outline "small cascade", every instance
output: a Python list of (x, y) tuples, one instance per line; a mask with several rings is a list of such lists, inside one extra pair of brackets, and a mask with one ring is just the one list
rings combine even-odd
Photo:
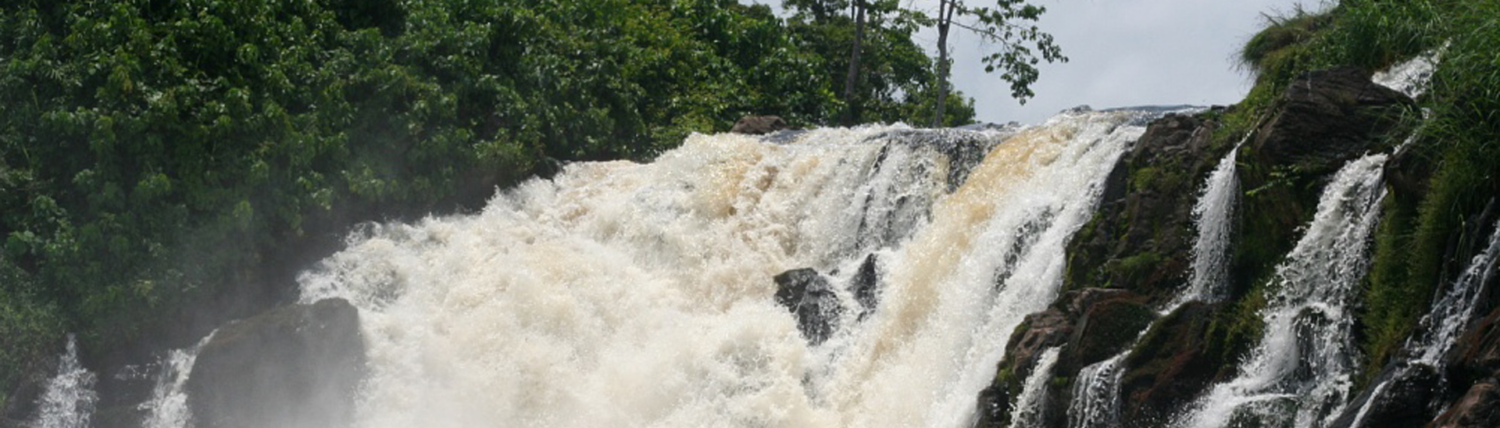
[(140, 409), (146, 412), (146, 416), (142, 428), (191, 428), (191, 413), (187, 403), (187, 394), (185, 388), (200, 349), (214, 336), (212, 331), (191, 348), (171, 350), (161, 363), (150, 399), (140, 405)]
[(82, 366), (79, 361), (75, 338), (70, 334), (67, 341), (65, 353), (59, 357), (58, 373), (47, 382), (43, 393), (39, 399), (37, 415), (30, 424), (30, 428), (87, 428), (98, 399), (97, 394), (93, 389), (97, 379), (96, 375)]
[(1048, 385), (1053, 375), (1053, 369), (1058, 359), (1061, 347), (1052, 347), (1043, 352), (1036, 362), (1031, 372), (1025, 380), (1021, 394), (1017, 398), (1011, 416), (1010, 428), (1027, 428), (1040, 426), (1045, 417), (1044, 412), (1043, 400), (1047, 392)]
[(1429, 51), (1403, 62), (1391, 66), (1374, 74), (1371, 79), (1376, 83), (1400, 92), (1412, 98), (1416, 98), (1423, 94), (1428, 89), (1430, 82), (1443, 53), (1447, 47), (1447, 42), (1442, 47)]
[(1472, 258), (1470, 263), (1443, 296), (1434, 303), (1432, 309), (1421, 321), (1421, 335), (1413, 338), (1406, 346), (1415, 352), (1415, 362), (1441, 368), (1443, 363), (1443, 356), (1453, 345), (1467, 323), (1471, 321), (1485, 284), (1489, 283), (1496, 270), (1496, 266), (1500, 259), (1500, 222), (1497, 223), (1485, 250)]
[(1407, 377), (1416, 367), (1424, 366), (1440, 373), (1445, 366), (1444, 356), (1454, 344), (1466, 325), (1472, 320), (1485, 284), (1490, 282), (1500, 261), (1500, 222), (1497, 222), (1490, 237), (1488, 246), (1479, 254), (1473, 257), (1467, 267), (1453, 283), (1433, 304), (1429, 312), (1422, 318), (1418, 331), (1404, 345), (1403, 354), (1411, 358), (1404, 364), (1396, 365), (1397, 372), (1382, 379), (1363, 400), (1350, 427), (1355, 428), (1362, 426), (1373, 404), (1386, 394), (1395, 380)]
[(1123, 352), (1111, 358), (1088, 366), (1079, 372), (1073, 391), (1073, 396), (1069, 409), (1069, 428), (1077, 428), (1114, 427), (1119, 425), (1120, 409), (1119, 383), (1122, 373), (1120, 369), (1127, 353)]
[(1223, 298), (1227, 292), (1230, 235), (1232, 231), (1232, 217), (1239, 192), (1239, 184), (1237, 176), (1237, 155), (1240, 145), (1236, 145), (1217, 165), (1206, 181), (1192, 211), (1197, 235), (1191, 255), (1192, 261), (1188, 288), (1168, 305), (1165, 312), (1169, 312), (1187, 301), (1216, 301)]
[(1286, 259), (1277, 267), (1266, 308), (1261, 312), (1265, 320), (1264, 336), (1242, 365), (1238, 377), (1216, 386), (1192, 408), (1181, 425), (1198, 428), (1234, 426), (1284, 426), (1315, 427), (1325, 425), (1328, 419), (1337, 415), (1348, 399), (1358, 356), (1349, 334), (1354, 323), (1350, 296), (1367, 271), (1369, 239), (1379, 216), (1379, 202), (1384, 197), (1381, 175), (1386, 155), (1370, 155), (1347, 163), (1322, 192), (1315, 217)]

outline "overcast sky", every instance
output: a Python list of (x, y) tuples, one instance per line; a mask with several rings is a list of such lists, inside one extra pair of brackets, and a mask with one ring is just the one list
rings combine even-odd
[[(1323, 9), (1323, 0), (1034, 0), (1048, 9), (1039, 25), (1054, 36), (1070, 62), (1043, 65), (1039, 81), (1032, 87), (1037, 95), (1023, 106), (1009, 96), (1009, 86), (996, 75), (984, 73), (980, 59), (984, 50), (978, 38), (955, 29), (949, 39), (954, 51), (953, 84), (975, 101), (978, 121), (1039, 123), (1060, 110), (1086, 104), (1097, 109), (1124, 106), (1190, 104), (1200, 105), (1227, 104), (1239, 101), (1252, 83), (1248, 75), (1237, 68), (1234, 58), (1237, 51), (1264, 23), (1261, 13), (1287, 12), (1300, 3), (1310, 10)], [(913, 8), (935, 12), (937, 0), (901, 0)], [(934, 53), (935, 32), (929, 30), (917, 36), (918, 42)], [(740, 0), (744, 3), (764, 3), (779, 9), (781, 0)], [(977, 7), (986, 0), (969, 0)]]

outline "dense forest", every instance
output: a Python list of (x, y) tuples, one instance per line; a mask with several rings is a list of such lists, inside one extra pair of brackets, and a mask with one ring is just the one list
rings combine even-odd
[[(972, 101), (957, 92), (935, 97), (937, 64), (911, 36), (933, 20), (888, 1), (789, 1), (787, 17), (730, 0), (479, 1), (467, 0), (166, 1), (22, 0), (0, 4), (0, 338), (0, 409), (22, 379), (42, 370), (70, 332), (94, 360), (124, 345), (147, 349), (201, 335), (202, 329), (287, 297), (295, 270), (328, 253), (357, 222), (461, 211), (481, 205), (497, 188), (576, 160), (649, 159), (694, 132), (721, 132), (746, 114), (779, 115), (793, 126), (875, 122), (931, 123), (936, 99), (944, 100), (943, 124), (966, 124), (973, 119)], [(1041, 11), (1025, 8), (1032, 21)]]

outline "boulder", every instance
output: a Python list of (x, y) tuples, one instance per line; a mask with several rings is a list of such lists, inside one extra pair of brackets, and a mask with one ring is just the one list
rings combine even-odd
[(328, 299), (309, 305), (300, 304), (283, 306), (220, 328), (201, 349), (186, 385), (195, 426), (205, 428), (275, 427), (337, 427), (350, 425), (356, 389), (365, 371), (365, 346), (360, 332), (358, 311), (343, 299)]
[(862, 320), (878, 306), (879, 292), (879, 269), (877, 256), (871, 252), (863, 261), (850, 282), (849, 289), (861, 307), (859, 316)]
[(1125, 361), (1120, 385), (1121, 411), (1122, 419), (1128, 421), (1156, 421), (1165, 420), (1198, 397), (1215, 379), (1235, 373), (1234, 358), (1240, 354), (1237, 349), (1224, 349), (1223, 345), (1210, 340), (1212, 327), (1222, 322), (1220, 313), (1225, 305), (1196, 302), (1188, 302), (1158, 321), (1133, 349)]
[[(1438, 395), (1442, 380), (1439, 373), (1432, 366), (1421, 364), (1388, 366), (1364, 392), (1357, 396), (1339, 417), (1329, 427), (1352, 427), (1354, 422), (1359, 419), (1359, 428), (1399, 428), (1420, 426), (1432, 420), (1435, 412), (1431, 405)], [(1379, 395), (1374, 395), (1375, 390), (1379, 390)]]
[(1295, 79), (1282, 95), (1275, 113), (1257, 132), (1252, 146), (1273, 165), (1294, 165), (1299, 169), (1314, 171), (1332, 171), (1350, 159), (1368, 151), (1393, 132), (1405, 116), (1416, 111), (1414, 101), (1399, 92), (1371, 81), (1369, 72), (1352, 66), (1309, 72)]
[(1466, 385), (1475, 383), (1482, 379), (1500, 374), (1500, 308), (1498, 308), (1476, 322), (1457, 339), (1453, 347), (1446, 356), (1449, 380), (1456, 385)]
[(730, 132), (734, 133), (756, 135), (763, 135), (786, 129), (787, 126), (783, 119), (778, 116), (744, 116), (738, 120), (732, 128)]
[(1426, 426), (1432, 428), (1462, 428), (1495, 427), (1500, 426), (1500, 382), (1493, 378), (1487, 378), (1470, 387), (1465, 394), (1454, 403), (1435, 420)]
[(775, 300), (794, 314), (797, 319), (799, 329), (810, 344), (817, 345), (826, 340), (838, 327), (838, 321), (842, 311), (842, 307), (833, 288), (823, 276), (810, 267), (788, 271), (773, 277), (779, 288), (775, 294)]

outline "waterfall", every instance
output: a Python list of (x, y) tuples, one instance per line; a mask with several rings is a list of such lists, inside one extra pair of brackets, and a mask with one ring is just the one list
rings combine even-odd
[(146, 417), (142, 424), (143, 428), (191, 428), (191, 413), (187, 403), (187, 396), (185, 387), (193, 365), (201, 348), (212, 339), (216, 331), (211, 332), (192, 347), (184, 349), (174, 349), (162, 360), (150, 398), (140, 405), (140, 410), (146, 411)]
[(1197, 234), (1191, 254), (1192, 260), (1188, 287), (1166, 307), (1168, 312), (1188, 301), (1216, 301), (1224, 297), (1227, 291), (1230, 235), (1232, 231), (1232, 217), (1239, 191), (1237, 175), (1237, 155), (1240, 145), (1236, 145), (1216, 166), (1205, 183), (1192, 211)]
[[(349, 238), (348, 247), (302, 277), (303, 301), (342, 296), (358, 307), (371, 370), (357, 402), (357, 427), (483, 427), (501, 421), (520, 426), (963, 426), (973, 418), (973, 397), (991, 381), (1009, 335), (1025, 315), (1045, 308), (1059, 293), (1066, 239), (1091, 217), (1107, 176), (1120, 156), (1142, 132), (1147, 113), (1070, 111), (1032, 128), (977, 131), (930, 131), (888, 126), (817, 130), (765, 139), (739, 135), (696, 135), (650, 163), (600, 162), (570, 164), (554, 179), (530, 181), (496, 196), (479, 214), (426, 219), (412, 224), (372, 224)], [(835, 284), (848, 284), (870, 253), (880, 260), (877, 307), (865, 317), (844, 309), (836, 332), (816, 346), (804, 340), (791, 313), (774, 303), (774, 274), (811, 266)], [(979, 152), (973, 164), (942, 150), (946, 143)], [(854, 293), (837, 285), (834, 291), (845, 309), (858, 308)]]
[(1372, 405), (1389, 390), (1391, 382), (1404, 377), (1414, 366), (1421, 365), (1433, 368), (1435, 372), (1441, 373), (1446, 364), (1443, 357), (1453, 345), (1465, 327), (1472, 319), (1484, 285), (1490, 281), (1500, 260), (1500, 222), (1497, 222), (1490, 237), (1488, 246), (1479, 254), (1473, 257), (1466, 268), (1447, 290), (1433, 302), (1432, 308), (1421, 320), (1419, 330), (1404, 345), (1403, 355), (1410, 355), (1410, 360), (1405, 364), (1397, 366), (1398, 373), (1386, 378), (1376, 385), (1360, 407), (1351, 425), (1356, 428), (1361, 426)]
[(1009, 426), (1015, 428), (1020, 428), (1040, 426), (1044, 417), (1044, 398), (1047, 392), (1047, 388), (1053, 374), (1053, 369), (1057, 361), (1061, 347), (1050, 347), (1040, 355), (1024, 383), (1021, 394), (1017, 397)]
[(1128, 353), (1123, 352), (1111, 358), (1091, 365), (1080, 370), (1073, 391), (1073, 398), (1068, 410), (1069, 421), (1068, 426), (1072, 428), (1113, 427), (1119, 425), (1120, 408), (1119, 381), (1122, 374), (1120, 365)]
[(1262, 312), (1265, 322), (1263, 337), (1242, 365), (1238, 377), (1216, 386), (1193, 407), (1182, 425), (1194, 427), (1253, 426), (1283, 426), (1322, 427), (1348, 401), (1357, 357), (1350, 333), (1353, 322), (1351, 295), (1368, 268), (1367, 247), (1379, 213), (1379, 203), (1384, 195), (1381, 178), (1386, 155), (1369, 155), (1346, 164), (1325, 188), (1311, 224), (1282, 263), (1277, 266), (1266, 308)]
[(93, 388), (97, 380), (96, 375), (82, 366), (79, 361), (75, 338), (69, 334), (64, 354), (59, 357), (58, 373), (46, 383), (43, 394), (39, 397), (37, 414), (30, 424), (31, 428), (87, 428), (98, 397)]

